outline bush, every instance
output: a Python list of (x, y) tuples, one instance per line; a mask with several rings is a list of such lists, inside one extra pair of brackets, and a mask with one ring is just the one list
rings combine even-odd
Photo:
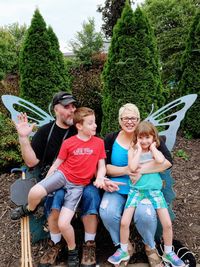
[(1, 172), (6, 171), (7, 171), (13, 167), (15, 167), (21, 165), (22, 161), (21, 153), (17, 135), (15, 128), (12, 121), (0, 112), (0, 130), (1, 128), (0, 135), (0, 168)]
[(200, 53), (200, 10), (194, 18), (193, 22), (191, 26), (187, 41), (186, 42), (186, 48), (181, 61), (181, 73), (180, 78), (179, 89), (180, 95), (193, 94), (197, 94), (198, 98), (192, 106), (187, 113), (185, 118), (182, 124), (182, 129), (187, 135), (191, 135), (196, 138), (200, 138), (200, 124), (199, 120), (200, 116), (200, 95), (199, 97), (200, 91), (200, 63), (199, 59)]
[(102, 136), (111, 131), (116, 131), (119, 127), (117, 117), (118, 111), (121, 106), (127, 103), (133, 103), (137, 105), (140, 111), (142, 120), (151, 112), (151, 104), (154, 103), (155, 110), (163, 105), (164, 102), (163, 91), (159, 69), (160, 69), (158, 54), (155, 37), (153, 31), (145, 13), (138, 7), (133, 14), (131, 6), (126, 2), (121, 18), (117, 22), (113, 30), (113, 34), (108, 54), (108, 58), (106, 62), (102, 73), (103, 87), (103, 102), (102, 106), (103, 114), (102, 127), (101, 132)]
[[(18, 96), (19, 94), (19, 78), (17, 74), (8, 74), (5, 78), (5, 79), (0, 82), (0, 96), (8, 94), (9, 95), (14, 95)], [(7, 110), (1, 101), (0, 102), (0, 112), (2, 112), (4, 114), (8, 114), (8, 112)]]
[(101, 111), (102, 97), (101, 92), (102, 86), (100, 77), (101, 73), (101, 69), (92, 69), (88, 70), (81, 66), (77, 68), (72, 70), (72, 74), (74, 78), (72, 85), (72, 91), (80, 106), (86, 106), (92, 108), (95, 112), (97, 125), (98, 125), (97, 131), (99, 134), (100, 130), (101, 123), (102, 117), (102, 109)]

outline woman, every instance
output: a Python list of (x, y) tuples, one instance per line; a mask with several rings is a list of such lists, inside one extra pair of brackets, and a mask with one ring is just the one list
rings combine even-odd
[[(129, 175), (136, 178), (139, 178), (141, 174), (164, 171), (172, 166), (172, 161), (170, 153), (162, 140), (158, 149), (163, 153), (166, 159), (161, 165), (155, 162), (148, 162), (144, 164), (135, 173), (131, 173), (128, 167), (128, 150), (134, 134), (135, 129), (140, 120), (140, 114), (138, 108), (133, 104), (129, 103), (122, 106), (119, 110), (119, 124), (121, 127), (120, 131), (108, 134), (105, 138), (105, 146), (107, 154), (107, 174), (113, 181), (126, 183), (124, 185), (120, 185), (118, 191), (112, 192), (105, 192), (102, 199), (100, 207), (100, 216), (106, 228), (110, 234), (113, 242), (116, 247), (120, 242), (120, 222), (129, 190), (128, 182), (130, 178)], [(138, 206), (135, 213), (134, 219), (136, 226), (144, 241), (146, 253), (148, 257), (150, 265), (153, 267), (160, 264), (161, 260), (156, 252), (154, 238), (157, 225), (157, 220), (156, 213), (151, 204), (146, 198)]]

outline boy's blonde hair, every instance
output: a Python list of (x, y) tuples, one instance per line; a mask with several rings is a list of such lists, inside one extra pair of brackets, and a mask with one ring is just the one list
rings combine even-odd
[(156, 128), (153, 124), (147, 121), (143, 121), (139, 123), (136, 128), (134, 132), (133, 141), (134, 146), (137, 142), (137, 137), (146, 136), (152, 135), (153, 137), (153, 141), (157, 143), (156, 144), (157, 148), (160, 144), (160, 142), (157, 129)]
[(73, 122), (75, 126), (78, 123), (83, 124), (84, 118), (91, 115), (95, 115), (94, 111), (91, 109), (87, 107), (79, 107), (81, 108), (77, 108), (74, 113)]
[(139, 120), (140, 118), (140, 114), (139, 110), (136, 105), (131, 103), (128, 103), (124, 105), (119, 109), (119, 113), (118, 118), (120, 124), (121, 122), (122, 114), (126, 111), (130, 111), (134, 113)]

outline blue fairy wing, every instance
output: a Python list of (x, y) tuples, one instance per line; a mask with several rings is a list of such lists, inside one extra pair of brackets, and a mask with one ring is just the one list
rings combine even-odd
[(145, 120), (150, 122), (155, 125), (158, 129), (159, 131), (159, 135), (164, 135), (166, 138), (166, 145), (170, 152), (172, 150), (175, 143), (176, 137), (177, 132), (181, 122), (185, 116), (186, 111), (188, 110), (195, 101), (197, 97), (197, 94), (191, 94), (179, 98), (175, 100), (164, 106), (157, 111), (153, 113), (150, 114)]
[(39, 127), (55, 119), (50, 115), (35, 105), (31, 103), (28, 101), (16, 96), (10, 95), (4, 95), (0, 98), (2, 98), (2, 101), (5, 106), (11, 114), (11, 117), (13, 121), (17, 121), (17, 116), (18, 116), (20, 112), (26, 112), (28, 119), (31, 123), (36, 123), (36, 126)]

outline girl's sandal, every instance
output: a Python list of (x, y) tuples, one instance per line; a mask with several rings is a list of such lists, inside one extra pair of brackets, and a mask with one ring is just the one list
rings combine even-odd
[(146, 255), (147, 255), (150, 267), (163, 267), (163, 265), (161, 257), (159, 257), (159, 256), (156, 249), (151, 249), (153, 250), (144, 250), (146, 251)]

